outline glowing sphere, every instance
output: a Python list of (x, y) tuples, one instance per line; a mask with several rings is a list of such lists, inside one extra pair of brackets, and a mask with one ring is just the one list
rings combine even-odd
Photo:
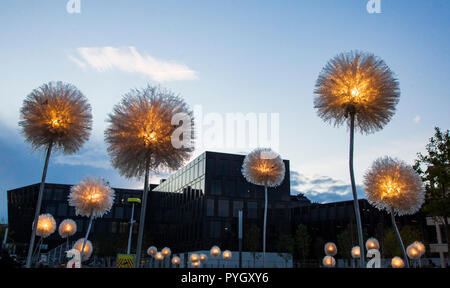
[(220, 255), (221, 253), (221, 249), (217, 246), (213, 246), (210, 250), (210, 254), (214, 257), (216, 257)]
[(150, 246), (147, 250), (147, 254), (150, 256), (155, 256), (155, 255), (157, 252), (157, 248), (154, 246)]
[[(85, 261), (85, 260), (89, 259), (92, 254), (93, 250), (93, 247), (91, 241), (87, 240), (84, 247), (83, 254), (83, 259), (81, 260)], [(73, 247), (73, 249), (75, 249), (81, 252), (83, 244), (84, 238), (79, 238), (75, 243)]]
[(199, 259), (200, 257), (200, 261), (205, 262), (207, 259), (207, 255), (203, 254), (200, 254)]
[(329, 242), (325, 244), (324, 249), (326, 255), (329, 256), (333, 256), (337, 254), (337, 248), (335, 244), (336, 243), (330, 242)]
[(174, 256), (171, 261), (173, 263), (171, 264), (178, 265), (179, 265), (181, 261), (179, 257), (175, 256)]
[(77, 227), (76, 222), (71, 219), (64, 219), (60, 224), (58, 230), (59, 234), (62, 238), (66, 238), (71, 236), (75, 234), (77, 230)]
[(266, 185), (269, 187), (274, 187), (279, 186), (282, 182), (284, 178), (285, 174), (285, 165), (283, 161), (280, 156), (269, 148), (257, 148), (246, 156), (243, 162), (242, 169), (242, 173), (248, 182), (258, 185)]
[(229, 259), (233, 256), (232, 255), (231, 251), (227, 250), (226, 249), (223, 253), (222, 257), (225, 259)]
[(37, 227), (36, 234), (37, 235), (43, 238), (45, 238), (49, 236), (56, 231), (56, 222), (52, 215), (50, 214), (42, 214), (40, 215), (39, 215)]
[(335, 267), (336, 263), (336, 261), (334, 257), (330, 256), (326, 256), (324, 257), (322, 262), (323, 266), (328, 267)]
[(161, 250), (161, 254), (162, 253), (164, 257), (167, 257), (171, 255), (171, 251), (170, 248), (166, 247), (165, 247)]
[(414, 245), (419, 252), (420, 254), (420, 258), (425, 253), (426, 249), (425, 245), (422, 242), (416, 241), (411, 245)]
[(201, 261), (194, 261), (196, 262), (191, 262), (191, 266), (194, 267), (199, 267), (201, 263), (199, 262)]
[(361, 254), (360, 247), (358, 246), (354, 246), (351, 251), (351, 254), (354, 259), (360, 258)]
[(198, 259), (200, 259), (198, 254), (193, 253), (193, 254), (190, 255), (190, 261), (192, 262), (196, 262), (200, 260)]
[(402, 258), (395, 256), (397, 257), (392, 258), (391, 263), (392, 267), (395, 268), (403, 268), (404, 266), (404, 262)]
[(160, 252), (157, 252), (155, 255), (155, 259), (159, 261), (163, 260), (164, 259), (164, 255)]
[(94, 178), (88, 177), (80, 181), (78, 185), (72, 187), (69, 196), (69, 205), (74, 206), (76, 215), (86, 216), (100, 217), (109, 212), (114, 202), (115, 194), (113, 190), (100, 178)]
[(375, 238), (369, 238), (366, 242), (366, 244), (365, 245), (367, 250), (374, 249), (380, 250), (379, 249), (380, 246), (378, 240)]
[(407, 254), (410, 259), (417, 259), (421, 257), (421, 253), (420, 252), (414, 244), (410, 244), (406, 249)]

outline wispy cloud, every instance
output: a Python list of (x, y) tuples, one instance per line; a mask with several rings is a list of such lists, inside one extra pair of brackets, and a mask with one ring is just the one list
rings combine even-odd
[(171, 61), (157, 59), (149, 55), (139, 53), (136, 48), (132, 46), (126, 47), (110, 47), (81, 47), (76, 49), (76, 55), (68, 55), (69, 59), (82, 68), (89, 66), (96, 70), (101, 72), (115, 69), (130, 73), (137, 73), (142, 74), (154, 80), (159, 82), (179, 80), (190, 80), (197, 79), (197, 73), (185, 65)]
[[(349, 200), (353, 199), (350, 184), (327, 176), (316, 175), (314, 176), (307, 176), (296, 171), (291, 171), (291, 194), (303, 193), (312, 201), (323, 203)], [(359, 198), (364, 197), (364, 192), (361, 186), (357, 185), (357, 193)]]
[(82, 152), (72, 155), (64, 155), (60, 154), (56, 156), (53, 160), (55, 164), (73, 166), (86, 166), (95, 168), (108, 169), (112, 169), (108, 156), (105, 149), (103, 149), (103, 146), (99, 145), (99, 147), (89, 147), (85, 148)]
[(413, 120), (413, 122), (417, 124), (418, 123), (420, 122), (421, 118), (419, 115), (416, 115)]

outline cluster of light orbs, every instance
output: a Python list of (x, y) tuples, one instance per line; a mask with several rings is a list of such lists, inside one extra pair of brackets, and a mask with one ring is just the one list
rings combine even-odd
[(412, 243), (419, 252), (420, 253), (420, 257), (421, 257), (425, 254), (426, 250), (426, 249), (425, 245), (422, 242), (416, 241)]
[[(92, 241), (87, 240), (84, 247), (83, 254), (83, 259), (80, 260), (84, 261), (88, 259), (89, 259), (92, 254), (93, 250), (93, 246), (91, 242)], [(73, 249), (75, 249), (81, 252), (83, 244), (84, 238), (79, 238), (75, 243), (73, 247)]]
[(361, 251), (359, 246), (354, 246), (351, 251), (351, 254), (352, 258), (357, 259), (359, 259), (361, 256)]
[(40, 214), (38, 220), (36, 234), (37, 235), (43, 238), (45, 238), (49, 236), (55, 232), (56, 228), (56, 222), (54, 218), (51, 214)]
[(392, 257), (391, 264), (392, 268), (403, 268), (405, 264), (404, 263), (403, 259), (397, 256), (393, 258)]
[(379, 241), (375, 238), (372, 237), (368, 239), (365, 244), (367, 250), (375, 249), (378, 250), (380, 249)]
[(113, 204), (115, 196), (114, 191), (100, 178), (87, 177), (81, 181), (80, 181), (78, 185), (72, 187), (69, 196), (69, 205), (74, 206), (76, 215), (91, 217), (101, 217), (108, 212), (109, 212)]
[(77, 226), (75, 221), (71, 219), (64, 219), (60, 224), (58, 228), (59, 235), (63, 238), (65, 238), (69, 237), (73, 235), (77, 232)]

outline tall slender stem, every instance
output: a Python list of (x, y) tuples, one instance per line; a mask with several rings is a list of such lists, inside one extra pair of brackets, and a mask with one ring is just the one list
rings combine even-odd
[(409, 268), (409, 262), (407, 254), (402, 240), (401, 236), (397, 227), (393, 210), (391, 210), (391, 216), (392, 224), (396, 233), (396, 235), (401, 245), (402, 250), (404, 257), (405, 263), (407, 268)]
[(364, 243), (362, 229), (361, 219), (358, 199), (356, 190), (355, 177), (354, 179), (353, 156), (354, 136), (355, 112), (351, 110), (350, 115), (350, 142), (349, 161), (349, 165), (351, 184), (354, 203), (354, 207), (358, 233), (359, 243), (361, 253), (360, 254), (360, 268), (364, 268), (365, 264), (365, 260)]
[(94, 216), (93, 218), (93, 213), (91, 213), (91, 216), (89, 222), (88, 228), (84, 239), (83, 242), (82, 248), (80, 254), (80, 260), (82, 264), (83, 258), (83, 257), (85, 245), (87, 241), (91, 228), (93, 220)]
[(146, 162), (144, 182), (144, 188), (142, 200), (141, 210), (139, 222), (139, 226), (138, 239), (136, 254), (136, 260), (135, 267), (138, 268), (140, 267), (141, 252), (142, 248), (142, 244), (144, 228), (146, 211), (147, 203), (148, 185), (149, 177), (149, 169), (150, 163), (148, 159), (147, 158)]
[(39, 190), (34, 219), (31, 237), (30, 240), (27, 258), (26, 264), (25, 268), (30, 268), (31, 266), (32, 257), (37, 227), (42, 202), (43, 194), (45, 183), (46, 176), (50, 157), (53, 144), (53, 142), (50, 142), (47, 149), (46, 157), (43, 172)]
[(266, 242), (266, 232), (267, 214), (267, 208), (268, 204), (267, 195), (267, 185), (264, 186), (265, 194), (265, 203), (264, 218), (263, 235), (263, 267), (265, 267), (265, 260)]
[(134, 209), (135, 205), (133, 202), (132, 207), (131, 218), (130, 222), (130, 226), (128, 242), (127, 253), (129, 255), (131, 251), (131, 244), (132, 234), (134, 219)]

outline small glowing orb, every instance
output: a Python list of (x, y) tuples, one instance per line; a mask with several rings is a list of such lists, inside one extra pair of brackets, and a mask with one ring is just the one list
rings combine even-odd
[(337, 254), (337, 246), (332, 242), (327, 242), (324, 247), (325, 254), (329, 256), (333, 256)]
[(161, 252), (157, 252), (155, 255), (155, 259), (159, 261), (164, 259), (164, 256)]
[(404, 267), (404, 263), (403, 259), (400, 259), (402, 258), (395, 256), (397, 257), (392, 258), (391, 264), (393, 268), (402, 268)]
[(216, 257), (220, 255), (221, 253), (221, 249), (217, 246), (213, 246), (210, 250), (210, 254), (214, 257)]
[(361, 254), (360, 247), (358, 246), (356, 246), (352, 248), (351, 253), (351, 254), (354, 259), (356, 259), (360, 258)]
[(191, 266), (194, 267), (199, 267), (200, 265), (200, 261), (194, 261), (196, 262), (191, 262)]
[(324, 257), (322, 262), (323, 266), (328, 267), (335, 267), (336, 263), (336, 261), (334, 257), (330, 256), (326, 256)]
[(227, 250), (226, 249), (223, 253), (222, 257), (225, 259), (229, 259), (233, 256), (232, 255), (231, 251)]
[(366, 242), (366, 249), (368, 250), (373, 249), (377, 249), (378, 251), (380, 247), (379, 244), (378, 240), (375, 238), (369, 238)]
[(199, 256), (200, 260), (200, 261), (205, 262), (207, 260), (207, 256), (204, 254), (200, 254), (200, 258)]
[(190, 260), (191, 262), (195, 262), (199, 261), (199, 255), (194, 253), (190, 255)]
[(164, 256), (165, 257), (170, 256), (171, 254), (171, 252), (170, 248), (166, 247), (164, 247), (161, 251), (161, 252)]
[(180, 264), (181, 261), (179, 257), (175, 256), (174, 258), (173, 256), (171, 263), (172, 261), (172, 264), (176, 265)]

